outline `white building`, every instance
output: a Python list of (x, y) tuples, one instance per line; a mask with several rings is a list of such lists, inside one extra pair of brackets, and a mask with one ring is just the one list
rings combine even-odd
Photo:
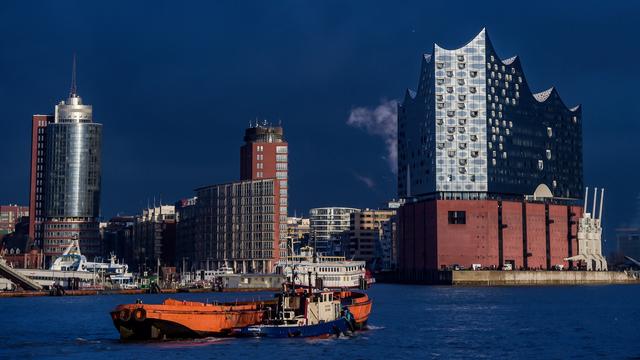
[(314, 247), (318, 252), (326, 254), (330, 253), (337, 253), (344, 252), (345, 249), (342, 249), (342, 239), (350, 228), (350, 214), (361, 210), (355, 208), (339, 207), (325, 207), (321, 208), (314, 208), (309, 211), (310, 223), (310, 233), (309, 237), (310, 245)]

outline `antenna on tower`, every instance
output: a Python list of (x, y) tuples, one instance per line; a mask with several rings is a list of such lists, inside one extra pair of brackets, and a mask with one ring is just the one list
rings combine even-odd
[(74, 97), (77, 93), (76, 74), (76, 54), (74, 51), (73, 55), (72, 72), (71, 84), (70, 93), (70, 97)]

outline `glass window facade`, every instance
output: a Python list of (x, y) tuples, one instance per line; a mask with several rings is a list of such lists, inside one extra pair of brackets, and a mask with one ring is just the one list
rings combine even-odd
[[(451, 51), (435, 44), (433, 55), (424, 55), (417, 92), (408, 90), (398, 112), (398, 193), (401, 198), (440, 192), (480, 192), (522, 195), (532, 194), (540, 183), (547, 185), (556, 197), (579, 198), (583, 190), (581, 107), (567, 108), (554, 88), (538, 93), (530, 92), (517, 56), (502, 61), (493, 48), (486, 31), (482, 30), (476, 37), (463, 47)], [(538, 165), (544, 159), (544, 166)]]

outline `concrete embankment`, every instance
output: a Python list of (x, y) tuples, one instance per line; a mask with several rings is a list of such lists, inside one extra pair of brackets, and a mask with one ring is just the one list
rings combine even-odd
[(573, 285), (596, 284), (640, 284), (640, 280), (632, 275), (623, 272), (605, 271), (453, 271), (451, 278), (451, 285), (487, 285), (491, 286), (502, 285)]
[(434, 285), (461, 285), (484, 286), (511, 286), (544, 285), (574, 285), (597, 284), (640, 284), (640, 276), (638, 272), (596, 271), (509, 271), (486, 270), (476, 271), (467, 270), (461, 271), (439, 270), (426, 270), (418, 272), (398, 273), (393, 274), (389, 273), (377, 278), (377, 282)]

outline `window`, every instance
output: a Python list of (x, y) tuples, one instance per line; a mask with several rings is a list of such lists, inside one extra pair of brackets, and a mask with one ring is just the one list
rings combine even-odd
[(538, 168), (541, 172), (544, 168), (544, 165), (543, 160), (538, 160)]
[(452, 77), (453, 75), (453, 71), (447, 71), (446, 74), (447, 77)]
[(550, 139), (553, 135), (553, 131), (551, 127), (547, 127), (547, 134)]
[(471, 93), (475, 93), (477, 92), (476, 87), (469, 87), (469, 92)]
[(288, 150), (287, 146), (277, 146), (276, 149), (276, 153), (282, 154), (286, 154), (288, 151)]
[(287, 163), (276, 163), (276, 170), (287, 170)]
[(477, 71), (470, 71), (470, 73), (469, 73), (472, 78), (475, 78), (477, 75)]
[(451, 224), (466, 224), (466, 211), (449, 211), (448, 214), (448, 223)]
[(551, 160), (552, 154), (551, 155), (551, 150), (547, 149), (546, 152), (546, 158), (549, 160)]
[(442, 78), (438, 78), (437, 81), (437, 85), (443, 85), (444, 83), (444, 79)]

